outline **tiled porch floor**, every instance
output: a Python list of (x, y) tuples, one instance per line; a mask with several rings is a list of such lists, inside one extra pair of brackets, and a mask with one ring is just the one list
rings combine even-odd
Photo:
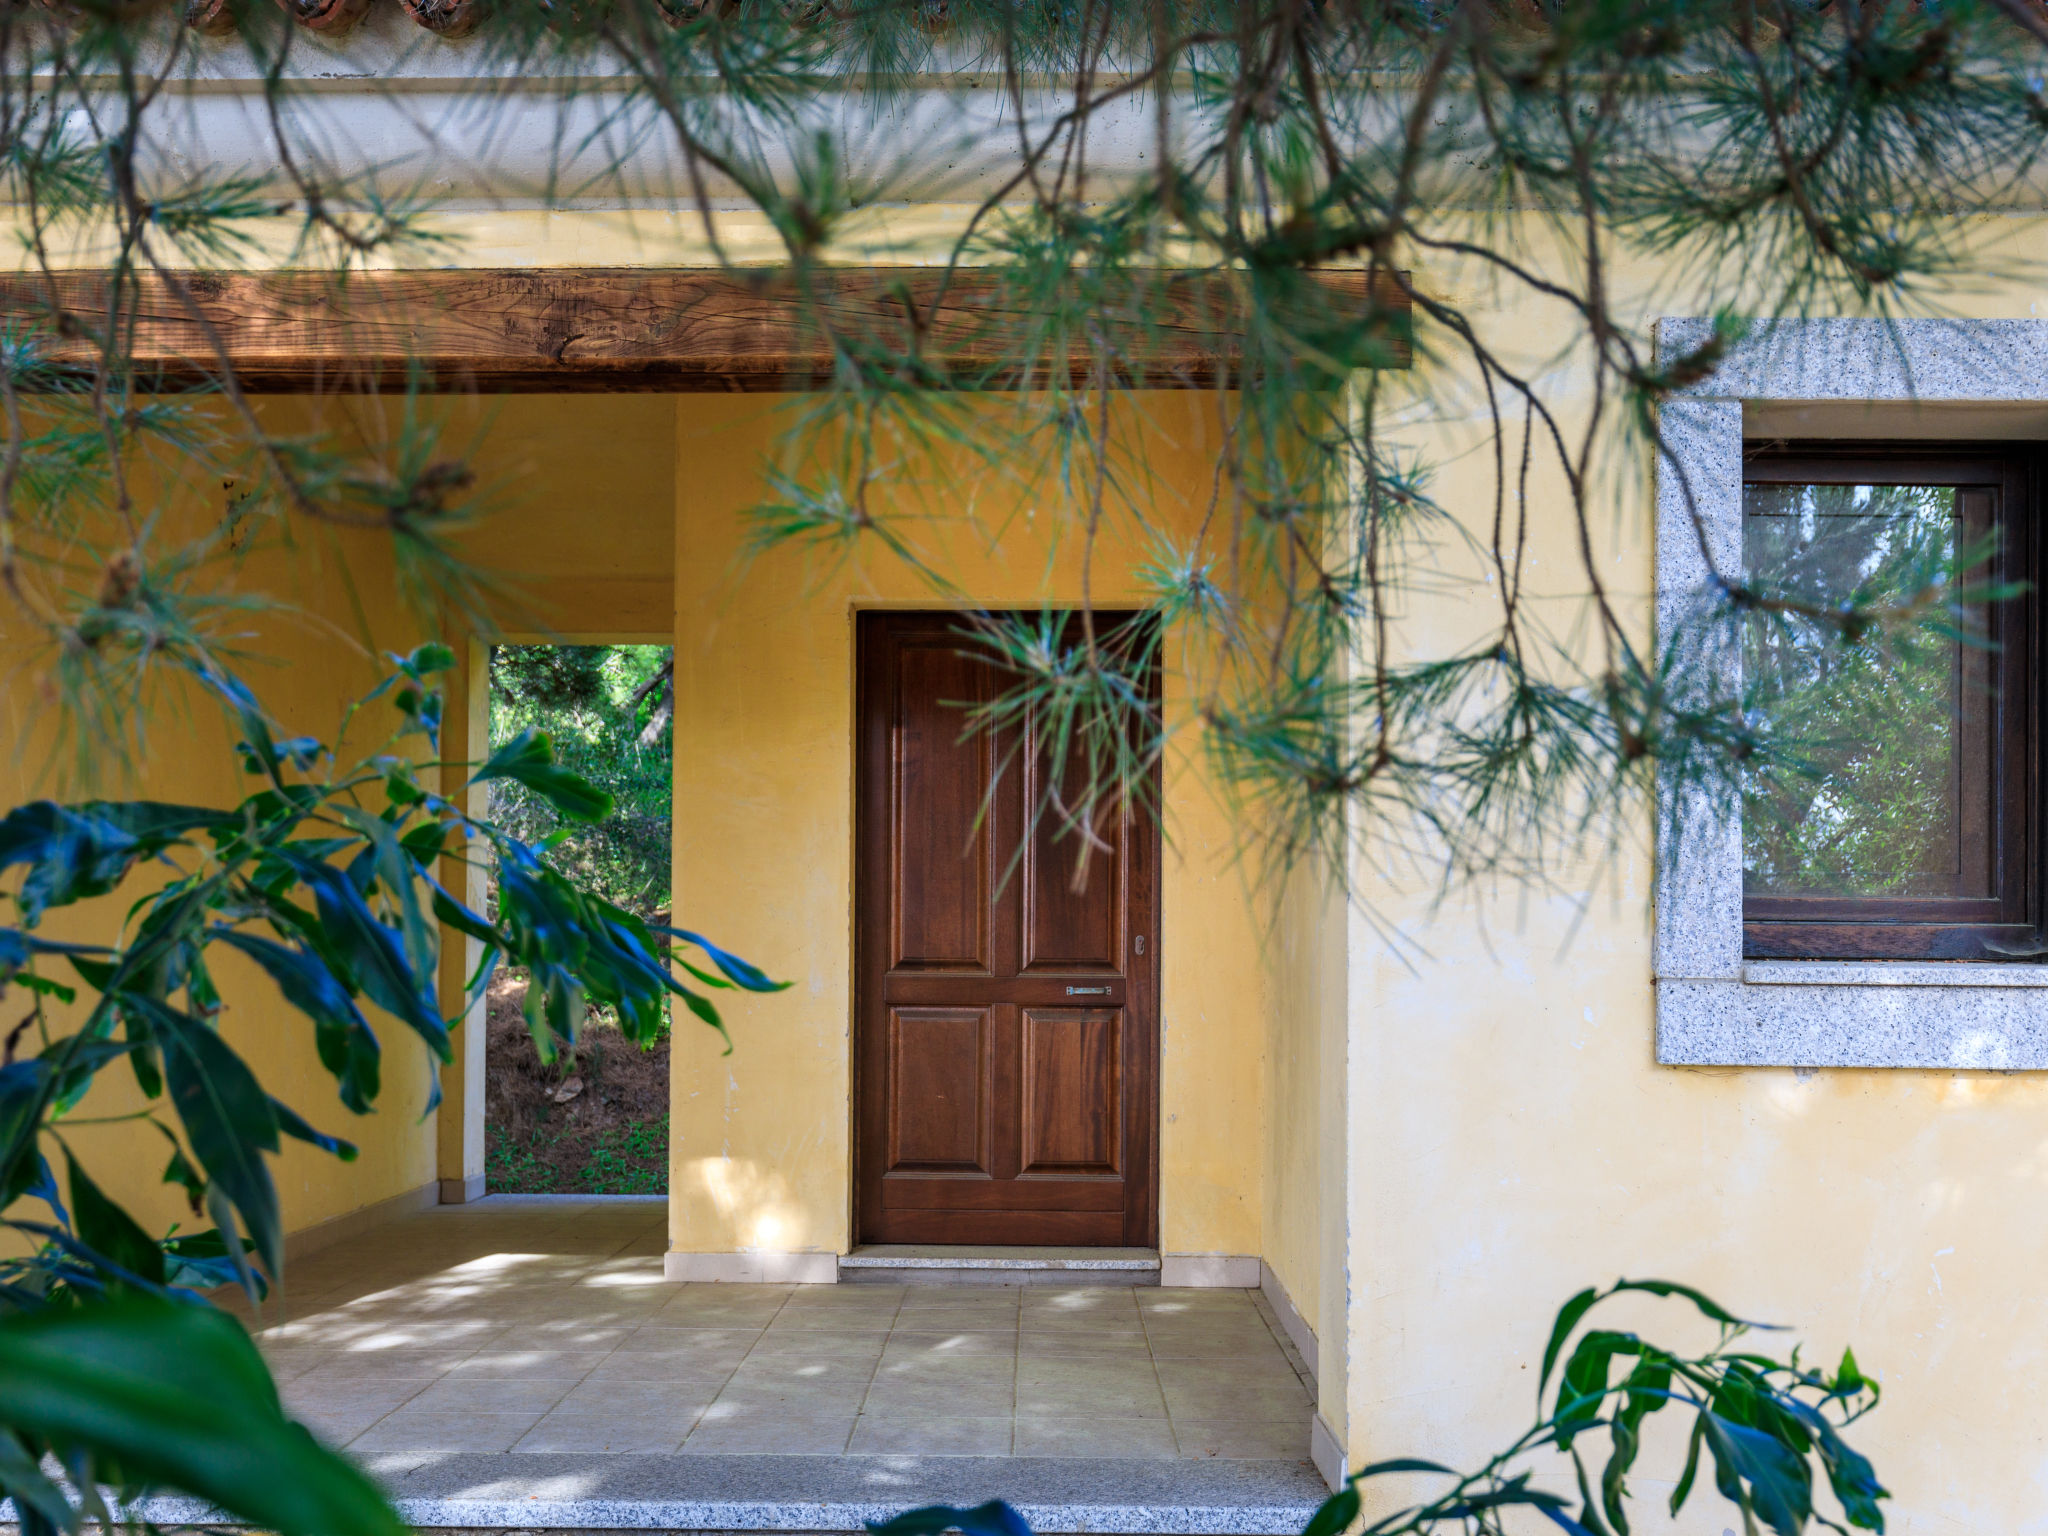
[(406, 1218), (292, 1265), (288, 1294), (252, 1320), (293, 1412), (319, 1435), (371, 1460), (441, 1454), (1006, 1457), (1299, 1461), (1308, 1455), (1311, 1400), (1300, 1364), (1257, 1292), (1147, 1288), (672, 1285), (661, 1278), (666, 1218), (662, 1203), (497, 1198)]

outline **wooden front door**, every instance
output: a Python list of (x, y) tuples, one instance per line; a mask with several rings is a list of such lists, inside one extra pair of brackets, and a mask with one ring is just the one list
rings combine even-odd
[(1158, 829), (1142, 810), (1125, 810), (1103, 834), (1114, 851), (1094, 855), (1084, 891), (1072, 889), (1073, 838), (1055, 840), (1048, 817), (1026, 838), (1043, 764), (1032, 745), (965, 731), (963, 707), (995, 696), (1004, 674), (973, 656), (955, 615), (870, 613), (859, 616), (856, 1078), (856, 1227), (860, 1242), (1156, 1246)]

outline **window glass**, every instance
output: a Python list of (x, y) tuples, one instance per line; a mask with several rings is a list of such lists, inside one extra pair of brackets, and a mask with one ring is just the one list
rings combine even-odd
[[(1780, 757), (1776, 770), (1749, 786), (1743, 816), (1745, 891), (1751, 896), (1951, 899), (1994, 896), (1998, 874), (1990, 829), (1997, 771), (1991, 736), (1991, 670), (1981, 611), (1959, 624), (1844, 639), (1839, 625), (1799, 613), (1763, 611), (1753, 615), (1744, 640), (1744, 676), (1749, 705), (1769, 719)], [(1832, 610), (1857, 597), (1902, 603), (1930, 590), (1959, 559), (1980, 557), (1990, 532), (1990, 494), (1952, 485), (1750, 484), (1745, 491), (1744, 556), (1752, 580), (1764, 591), (1796, 603)]]

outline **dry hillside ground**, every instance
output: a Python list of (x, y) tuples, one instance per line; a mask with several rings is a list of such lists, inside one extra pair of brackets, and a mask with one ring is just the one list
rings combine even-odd
[(550, 1067), (541, 1065), (521, 1010), (527, 982), (522, 974), (501, 971), (493, 980), (487, 1001), (487, 1183), (493, 1193), (664, 1193), (667, 1186), (669, 1043), (664, 1039), (647, 1052), (625, 1040), (615, 1029), (599, 1024), (584, 1030), (573, 1063), (565, 1056)]

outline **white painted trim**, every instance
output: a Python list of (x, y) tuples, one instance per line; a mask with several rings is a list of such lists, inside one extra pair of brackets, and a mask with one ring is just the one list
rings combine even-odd
[[(2022, 1070), (2048, 1068), (2048, 967), (1960, 962), (1940, 965), (1888, 962), (1750, 962), (1742, 954), (1742, 854), (1739, 810), (1683, 800), (1668, 785), (1662, 792), (1655, 912), (1656, 1058), (1661, 1064)], [(1694, 519), (1721, 570), (1739, 570), (1742, 557), (1743, 457), (1747, 420), (1778, 420), (1800, 406), (1899, 408), (2048, 405), (2048, 322), (2006, 320), (1776, 321), (1734, 349), (1712, 376), (1663, 407), (1661, 423), (1668, 453), (1657, 465), (1656, 608), (1660, 638), (1668, 643), (1716, 598)], [(1739, 648), (1717, 637), (1693, 684), (1703, 698), (1739, 696)], [(1665, 318), (1656, 330), (1660, 356), (1682, 355), (1707, 340), (1711, 321)], [(2014, 436), (2039, 436), (2039, 422)]]
[(1313, 1384), (1319, 1382), (1320, 1371), (1319, 1348), (1315, 1333), (1292, 1300), (1283, 1283), (1271, 1266), (1262, 1259), (1260, 1263), (1260, 1289), (1307, 1368)]
[(439, 1205), (453, 1205), (473, 1203), (484, 1198), (487, 1191), (486, 1175), (481, 1172), (461, 1178), (444, 1178), (438, 1181)]
[(1340, 1487), (1348, 1474), (1348, 1461), (1345, 1450), (1318, 1410), (1312, 1419), (1309, 1456), (1327, 1484), (1333, 1491)]
[(1165, 1287), (1187, 1287), (1255, 1289), (1259, 1287), (1262, 1260), (1255, 1256), (1212, 1254), (1179, 1254), (1163, 1253), (1160, 1258), (1159, 1283)]
[(838, 1255), (828, 1253), (763, 1251), (712, 1253), (690, 1253), (671, 1250), (664, 1257), (664, 1279), (674, 1282), (765, 1283), (788, 1284), (835, 1284), (839, 1282)]
[(338, 1242), (350, 1240), (402, 1217), (433, 1208), (440, 1203), (439, 1181), (431, 1181), (416, 1188), (287, 1234), (284, 1241), (286, 1262), (304, 1258)]

